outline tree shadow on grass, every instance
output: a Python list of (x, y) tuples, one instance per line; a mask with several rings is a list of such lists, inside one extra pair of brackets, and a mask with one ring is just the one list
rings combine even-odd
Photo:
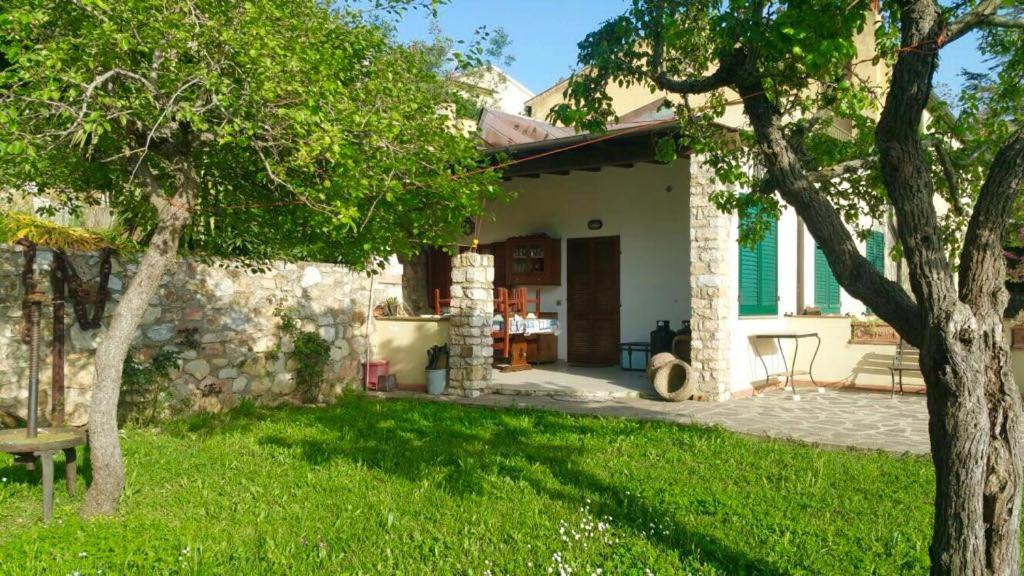
[[(585, 465), (594, 456), (581, 439), (594, 432), (600, 421), (585, 417), (570, 417), (533, 411), (495, 411), (410, 402), (355, 400), (352, 406), (289, 414), (311, 425), (308, 435), (266, 433), (257, 438), (261, 445), (297, 451), (299, 457), (311, 466), (321, 467), (341, 458), (415, 483), (428, 478), (458, 497), (485, 493), (490, 480), (498, 476), (529, 485), (535, 491), (578, 508), (588, 506), (597, 517), (610, 516), (617, 524), (642, 536), (664, 551), (682, 556), (693, 550), (702, 560), (729, 574), (783, 574), (787, 572), (764, 558), (754, 558), (731, 544), (699, 532), (676, 520), (674, 514), (664, 507), (627, 492), (625, 488), (589, 471)], [(700, 435), (716, 434), (711, 430), (695, 429), (692, 433)], [(652, 526), (662, 526), (668, 531), (652, 530)]]

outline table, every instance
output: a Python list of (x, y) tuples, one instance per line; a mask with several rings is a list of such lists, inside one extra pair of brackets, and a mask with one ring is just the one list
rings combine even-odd
[[(801, 339), (812, 338), (816, 339), (816, 346), (806, 373), (810, 378), (819, 393), (824, 391), (823, 387), (819, 386), (813, 376), (813, 365), (820, 348), (821, 340), (818, 332), (778, 332), (774, 333), (755, 334), (751, 336), (755, 341), (755, 351), (765, 370), (766, 376), (766, 385), (768, 384), (771, 376), (760, 349), (756, 344), (757, 340), (765, 339), (774, 340), (784, 363), (784, 373), (786, 377), (786, 382), (783, 388), (790, 387), (795, 401), (801, 399), (795, 388), (795, 367)], [(787, 360), (781, 344), (781, 340), (793, 340), (795, 347), (791, 365)]]
[(0, 452), (13, 454), (18, 462), (25, 465), (30, 469), (34, 468), (35, 460), (39, 459), (42, 470), (43, 508), (43, 521), (48, 522), (52, 516), (53, 494), (54, 490), (53, 457), (58, 451), (63, 451), (66, 463), (65, 480), (69, 495), (74, 495), (76, 476), (77, 446), (86, 445), (86, 432), (75, 428), (64, 427), (60, 428), (39, 428), (37, 437), (29, 438), (26, 429), (16, 429), (0, 430)]

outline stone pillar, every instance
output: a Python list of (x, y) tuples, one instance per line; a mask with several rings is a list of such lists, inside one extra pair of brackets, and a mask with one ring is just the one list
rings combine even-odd
[(494, 264), (493, 256), (474, 253), (463, 253), (452, 258), (451, 312), (448, 341), (449, 351), (449, 393), (470, 397), (479, 396), (489, 388), (492, 380), (493, 340), (491, 336), (494, 310), (493, 297)]
[(709, 401), (729, 400), (731, 387), (730, 376), (731, 327), (733, 303), (730, 297), (730, 277), (736, 273), (729, 263), (729, 254), (738, 248), (730, 239), (733, 217), (718, 210), (712, 203), (710, 197), (716, 185), (712, 169), (704, 164), (701, 157), (690, 158), (690, 262), (692, 350), (692, 367), (697, 378), (699, 394)]

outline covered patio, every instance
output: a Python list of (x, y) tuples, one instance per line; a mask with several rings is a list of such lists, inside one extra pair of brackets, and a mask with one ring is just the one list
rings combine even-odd
[[(487, 391), (509, 395), (544, 395), (574, 398), (632, 398), (654, 395), (645, 373), (619, 369), (622, 344), (646, 343), (659, 322), (669, 322), (672, 332), (692, 324), (701, 349), (694, 351), (692, 364), (704, 385), (700, 396), (710, 399), (726, 399), (731, 383), (725, 370), (729, 345), (723, 325), (707, 323), (724, 319), (723, 288), (715, 285), (725, 274), (728, 218), (709, 208), (710, 186), (704, 168), (691, 162), (685, 149), (679, 149), (680, 160), (668, 164), (658, 161), (658, 144), (674, 137), (679, 127), (670, 113), (651, 106), (601, 135), (552, 133), (538, 136), (537, 130), (556, 130), (551, 125), (487, 111), (480, 124), (496, 161), (510, 163), (502, 170), (511, 201), (489, 204), (464, 244), (478, 244), (480, 253), (494, 255), (494, 289), (526, 289), (537, 304), (529, 306), (530, 316), (557, 322), (555, 334), (542, 335), (543, 343), (525, 352), (532, 369), (522, 372), (495, 372)], [(442, 256), (438, 264), (428, 266), (428, 294), (435, 298), (451, 293), (448, 259)], [(525, 367), (509, 359), (509, 350), (495, 347), (496, 367), (520, 370)]]
[(532, 370), (513, 372), (495, 372), (490, 390), (494, 394), (532, 396), (550, 396), (557, 399), (580, 400), (606, 400), (620, 398), (653, 398), (657, 396), (643, 371), (626, 371), (617, 366), (601, 367), (588, 367), (570, 366), (567, 362), (560, 361), (555, 363), (534, 365)]

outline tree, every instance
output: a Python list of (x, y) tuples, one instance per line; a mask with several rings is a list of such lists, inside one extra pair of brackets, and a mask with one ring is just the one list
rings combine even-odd
[[(1021, 398), (1010, 369), (1001, 316), (1006, 304), (1003, 234), (1024, 183), (1024, 134), (1021, 80), (1024, 63), (1024, 10), (1018, 2), (990, 0), (938, 4), (935, 0), (884, 1), (876, 32), (878, 62), (892, 66), (887, 88), (864, 78), (853, 37), (869, 23), (870, 0), (775, 1), (771, 0), (634, 0), (627, 13), (604, 24), (580, 43), (581, 70), (569, 83), (566, 103), (553, 111), (557, 119), (596, 130), (614, 116), (604, 91), (610, 82), (637, 84), (676, 95), (682, 145), (706, 158), (725, 187), (712, 198), (720, 208), (755, 216), (740, 236), (756, 239), (761, 223), (776, 216), (782, 202), (794, 208), (822, 249), (840, 284), (896, 329), (907, 342), (921, 349), (921, 365), (927, 385), (932, 456), (936, 474), (935, 519), (930, 551), (933, 574), (1019, 574), (1022, 469)], [(958, 118), (933, 98), (931, 81), (943, 48), (976, 30), (995, 67), (984, 83), (988, 89), (967, 94)], [(879, 273), (860, 255), (853, 238), (862, 214), (881, 220), (890, 205), (896, 218), (900, 253), (907, 261), (912, 295)], [(736, 135), (725, 134), (710, 123), (724, 111), (734, 96), (750, 126)], [(953, 206), (949, 218), (938, 217), (932, 199), (938, 194)], [(933, 121), (925, 128), (928, 108)]]
[[(477, 169), (480, 155), (471, 140), (454, 132), (439, 111), (449, 99), (450, 87), (438, 74), (435, 53), (425, 47), (398, 45), (377, 15), (340, 8), (319, 0), (117, 0), (6, 0), (0, 13), (0, 48), (10, 64), (0, 75), (0, 190), (21, 190), (29, 183), (73, 213), (88, 205), (109, 205), (122, 228), (143, 246), (138, 272), (131, 278), (96, 354), (96, 381), (89, 422), (93, 479), (83, 507), (84, 516), (114, 513), (123, 490), (124, 468), (118, 439), (116, 413), (123, 366), (132, 337), (165, 271), (180, 253), (228, 257), (255, 265), (272, 258), (336, 262), (371, 269), (390, 253), (414, 253), (424, 244), (442, 244), (458, 236), (464, 219), (497, 190), (494, 175)], [(418, 3), (414, 0), (393, 0), (377, 6), (400, 11)]]

